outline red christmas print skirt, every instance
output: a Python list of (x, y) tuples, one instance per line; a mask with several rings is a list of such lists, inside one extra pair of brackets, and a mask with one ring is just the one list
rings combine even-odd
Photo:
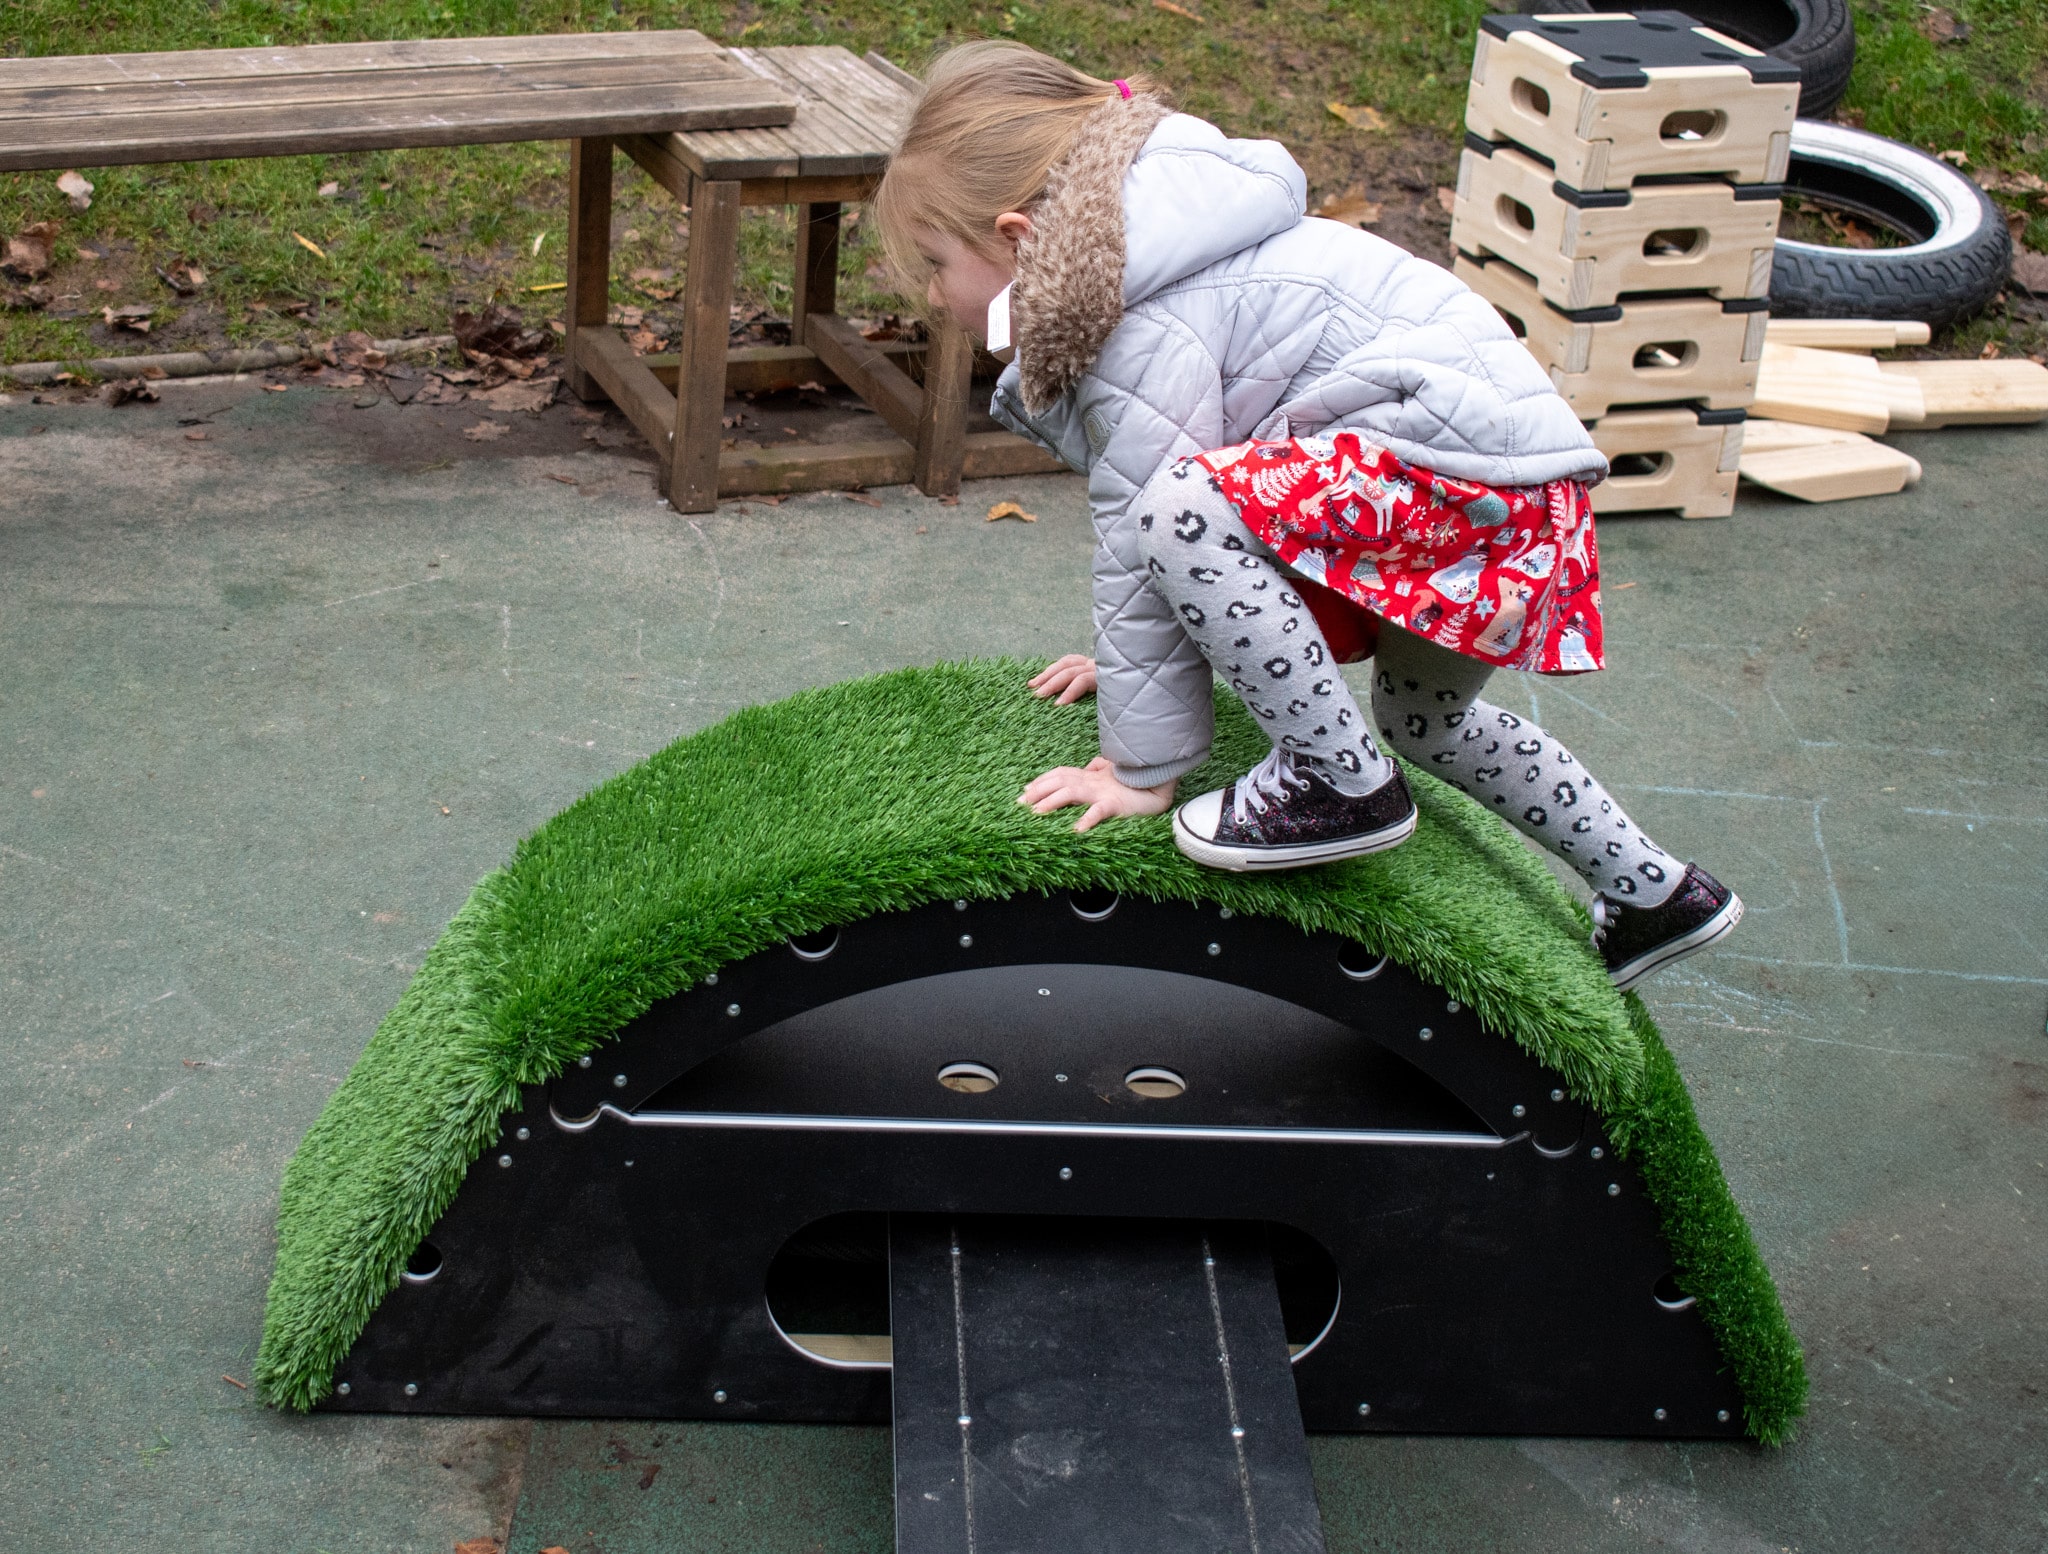
[(1464, 655), (1503, 668), (1551, 674), (1579, 673), (1604, 668), (1598, 562), (1591, 505), (1583, 483), (1563, 479), (1536, 487), (1500, 488), (1452, 479), (1410, 464), (1350, 431), (1327, 436), (1249, 443), (1197, 455), (1248, 527), (1290, 568), (1379, 617)]

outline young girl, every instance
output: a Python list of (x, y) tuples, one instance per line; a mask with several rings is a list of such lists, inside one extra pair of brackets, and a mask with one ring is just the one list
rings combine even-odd
[[(875, 201), (882, 233), (901, 262), (926, 268), (929, 301), (970, 328), (1007, 326), (1017, 353), (996, 387), (993, 415), (1086, 473), (1096, 533), (1093, 659), (1070, 654), (1030, 682), (1040, 696), (1098, 695), (1101, 754), (1085, 767), (1047, 771), (1019, 799), (1039, 812), (1083, 805), (1078, 826), (1172, 809), (1176, 785), (1211, 749), (1211, 671), (1224, 677), (1273, 741), (1272, 754), (1243, 778), (1178, 806), (1173, 836), (1188, 856), (1222, 869), (1287, 869), (1397, 846), (1414, 831), (1416, 809), (1387, 746), (1459, 787), (1578, 870), (1595, 891), (1596, 938), (1620, 987), (1723, 936), (1740, 920), (1741, 901), (1697, 866), (1676, 864), (1545, 730), (1479, 698), (1495, 667), (1564, 675), (1603, 667), (1597, 555), (1585, 483), (1607, 473), (1583, 426), (1492, 308), (1444, 271), (1352, 226), (1304, 217), (1305, 175), (1278, 143), (1228, 139), (1206, 122), (1172, 112), (1142, 80), (1103, 82), (1018, 44), (971, 43), (937, 60)], [(1347, 688), (1323, 620), (1361, 646), (1376, 634), (1371, 725)]]

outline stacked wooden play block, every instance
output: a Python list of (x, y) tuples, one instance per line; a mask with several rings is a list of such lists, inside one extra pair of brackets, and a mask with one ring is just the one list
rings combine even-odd
[(1596, 512), (1675, 508), (1687, 517), (1722, 516), (1733, 509), (1745, 414), (1757, 390), (1779, 204), (1798, 99), (1799, 71), (1674, 12), (1483, 17), (1472, 75), (1452, 230), (1457, 274), (1505, 314), (1615, 465), (1593, 496)]

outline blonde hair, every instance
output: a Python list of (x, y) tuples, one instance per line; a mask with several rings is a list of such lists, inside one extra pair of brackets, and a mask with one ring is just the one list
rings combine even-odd
[[(994, 222), (1004, 211), (1029, 211), (1044, 196), (1049, 172), (1068, 153), (1085, 119), (1105, 102), (1122, 95), (1116, 82), (1101, 80), (1018, 42), (981, 41), (959, 45), (936, 58), (873, 202), (884, 248), (908, 295), (920, 296), (930, 268), (915, 244), (919, 229), (953, 236), (980, 253), (995, 254)], [(1124, 82), (1130, 94), (1160, 95), (1149, 79), (1133, 76)]]

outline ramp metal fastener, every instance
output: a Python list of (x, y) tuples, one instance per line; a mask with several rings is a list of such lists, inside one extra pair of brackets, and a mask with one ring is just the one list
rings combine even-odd
[(1667, 1416), (1667, 1411), (1664, 1407), (1659, 1407), (1654, 1410), (1653, 1417), (1660, 1422), (1666, 1420)]
[(971, 1426), (972, 1422), (971, 1415), (963, 1413), (957, 1416), (956, 1422), (960, 1427), (965, 1428)]
[(628, 1076), (622, 1072), (614, 1076), (613, 1083), (615, 1087), (620, 1088), (626, 1087), (628, 1080)]
[(717, 1403), (725, 1403), (728, 1398), (727, 1392), (723, 1389), (715, 1389), (713, 1395), (713, 1401)]
[[(336, 1390), (338, 1395), (345, 1396), (350, 1395), (352, 1388), (349, 1382), (344, 1381), (338, 1384)], [(1723, 1411), (1722, 1418), (1726, 1417), (1725, 1411)]]
[(1231, 1434), (1234, 1439), (1242, 1439), (1245, 1434), (1244, 1428), (1240, 1425), (1231, 1427)]
[(705, 986), (709, 987), (718, 985), (719, 977), (717, 973), (713, 972), (706, 975), (703, 981)]
[(1721, 1409), (1717, 1411), (1716, 1417), (1718, 1422), (1727, 1423), (1731, 1415), (1727, 1409)]
[(1038, 996), (1045, 997), (1051, 996), (1051, 990), (1048, 988), (1040, 988), (1037, 990)]
[(502, 1154), (498, 1159), (498, 1163), (501, 1168), (508, 1168), (512, 1166), (513, 1162), (513, 1157), (509, 1154)]
[(953, 904), (955, 910), (959, 912), (966, 912), (968, 905), (967, 901), (963, 899), (956, 899)]
[(635, 1162), (631, 1159), (627, 1159), (623, 1161), (623, 1167), (628, 1169), (633, 1168)]
[(1446, 1006), (1446, 1012), (1455, 1015), (1461, 1011), (1462, 1006), (1460, 1001), (1453, 999), (1448, 1002)]
[(726, 1013), (730, 1017), (737, 1017), (741, 1012), (741, 1006), (736, 1002), (727, 1005)]
[(1594, 1146), (1590, 1152), (1590, 1158), (1594, 1160), (1599, 1160), (1603, 1158), (1605, 1153), (1604, 1148), (1600, 1146)]
[(1212, 942), (1207, 945), (1207, 953), (1211, 956), (1220, 956), (1222, 949), (1220, 943)]
[(1425, 1026), (1420, 1029), (1418, 1033), (1419, 1039), (1426, 1042), (1432, 1040), (1434, 1033), (1432, 1028)]
[(1565, 1091), (1561, 1089), (1553, 1089), (1550, 1093), (1550, 1100), (1554, 1103), (1560, 1103), (1564, 1101), (1565, 1097)]
[(1617, 1183), (1610, 1183), (1607, 1187), (1607, 1195), (1611, 1197), (1619, 1196), (1620, 1189)]
[(403, 1389), (404, 1395), (408, 1397), (414, 1397), (418, 1395), (419, 1389), (417, 1384), (412, 1382), (407, 1382)]
[(1527, 1109), (1525, 1105), (1518, 1103), (1511, 1108), (1511, 1115), (1516, 1118), (1521, 1118), (1525, 1116)]
[(1371, 1415), (1372, 1407), (1369, 1402), (1361, 1402), (1357, 1407), (1358, 1414), (1363, 1417)]
[(589, 1055), (585, 1055), (578, 1058), (577, 1063), (578, 1067), (582, 1069), (589, 1069), (592, 1065), (592, 1060)]
[(973, 938), (971, 934), (962, 934), (959, 938), (959, 946), (962, 948), (971, 948), (973, 944)]
[(531, 1136), (531, 1132), (529, 1128), (525, 1127), (521, 1127), (516, 1132), (515, 1138), (520, 1141), (528, 1141)]
[(1055, 1082), (1063, 1084), (1069, 1082), (1069, 1076), (1064, 1073), (1055, 1073)]
[(1232, 909), (1226, 906), (1219, 909), (1219, 920), (1227, 921), (1234, 919), (1234, 913)]
[(1071, 1167), (1061, 1167), (1058, 1174), (1061, 1181), (1070, 1181), (1073, 1177), (1073, 1171)]

